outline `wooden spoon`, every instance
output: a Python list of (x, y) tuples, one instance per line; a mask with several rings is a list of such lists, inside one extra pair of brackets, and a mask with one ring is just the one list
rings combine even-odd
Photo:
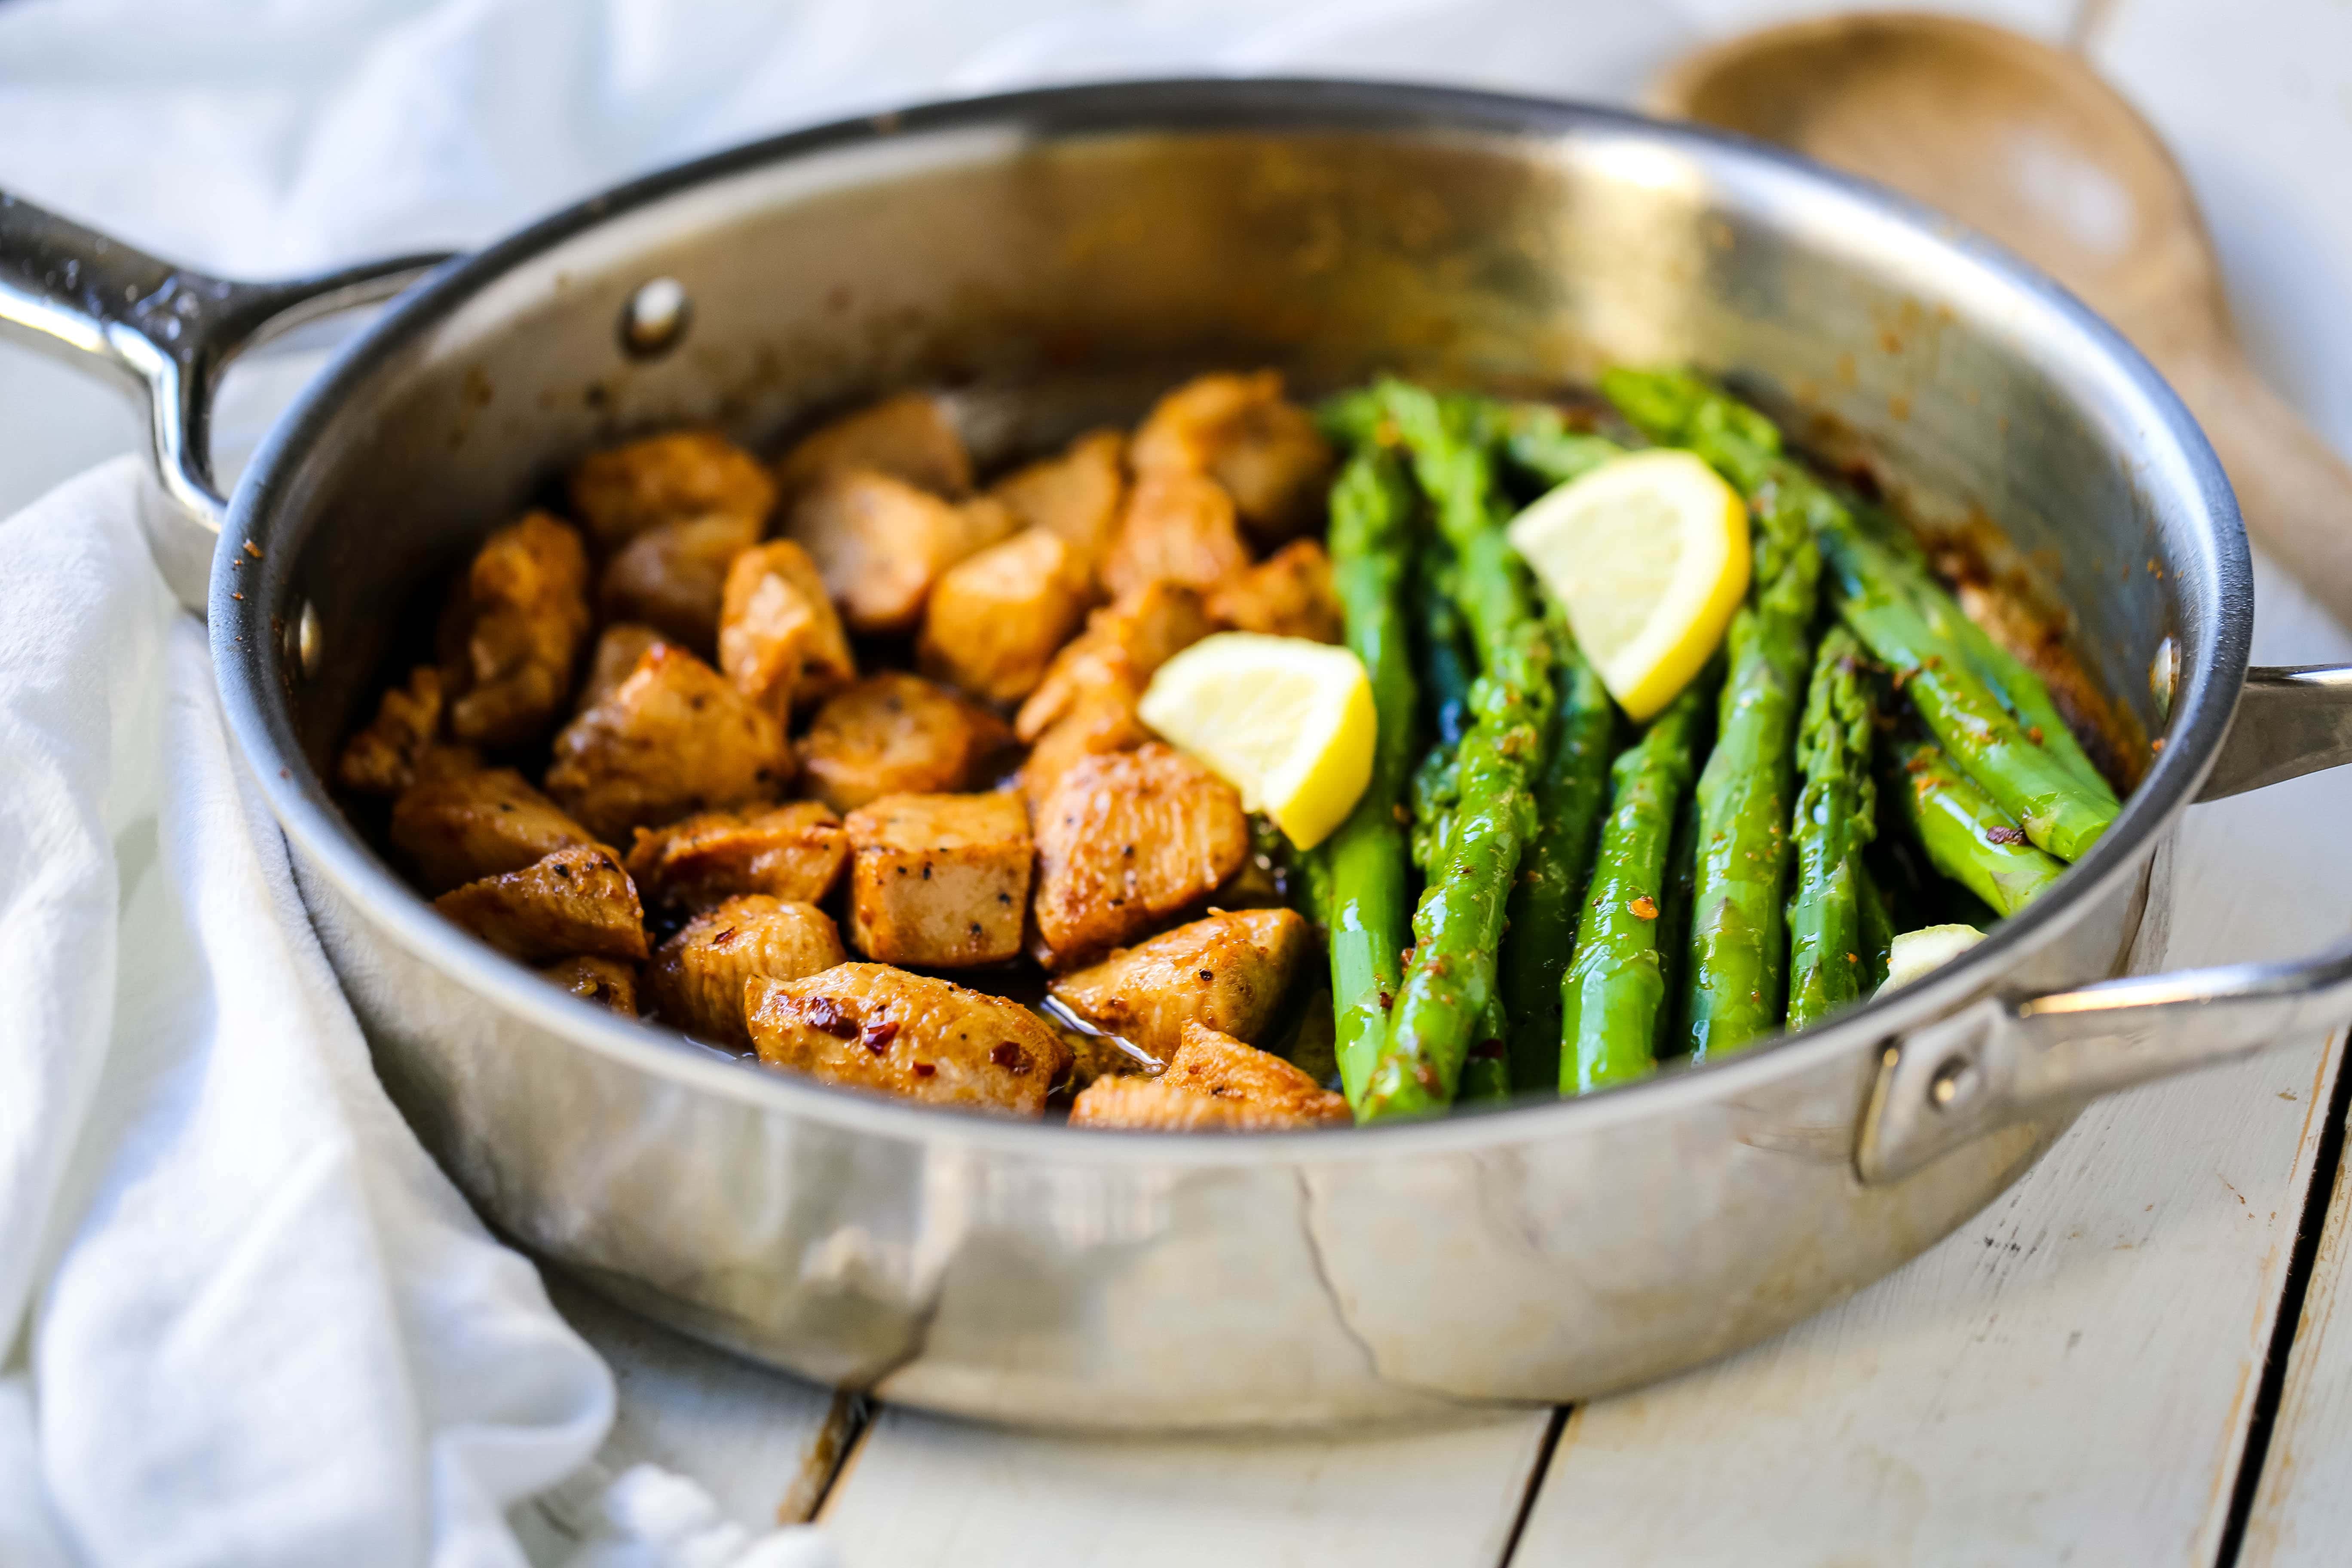
[(1985, 232), (2056, 278), (2121, 330), (2161, 371), (2198, 418), (2231, 478), (2251, 533), (2344, 623), (2352, 626), (2352, 469), (2254, 373), (2234, 334), (2209, 235), (2182, 174), (2149, 125), (2078, 57), (1992, 26), (1920, 14), (1866, 14), (1781, 26), (1742, 37), (1683, 58), (1654, 83), (1644, 100), (1656, 112), (1709, 122), (1776, 142), (1901, 190)]

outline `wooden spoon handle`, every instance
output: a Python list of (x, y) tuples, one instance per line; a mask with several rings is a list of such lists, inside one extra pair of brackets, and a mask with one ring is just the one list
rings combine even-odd
[(2231, 479), (2251, 537), (2347, 627), (2352, 626), (2352, 467), (2264, 384), (2232, 344), (2169, 356), (2164, 371), (2204, 429)]

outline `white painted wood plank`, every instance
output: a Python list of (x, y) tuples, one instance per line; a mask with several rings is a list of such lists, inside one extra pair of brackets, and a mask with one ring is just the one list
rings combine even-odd
[(1023, 1434), (938, 1419), (896, 1408), (887, 1411), (856, 1449), (819, 1518), (851, 1568), (953, 1563), (959, 1568), (1297, 1568), (1339, 1562), (1355, 1568), (1488, 1568), (1499, 1562), (1549, 1419), (1544, 1413), (1516, 1415), (1482, 1425), (1347, 1439), (1148, 1440)]
[[(2217, 1543), (2310, 1172), (2336, 1054), (2312, 1037), (2241, 1065), (2095, 1104), (2025, 1180), (1954, 1237), (1890, 1279), (1768, 1345), (1672, 1383), (1591, 1406), (1572, 1416), (1531, 1517), (1520, 1560), (1547, 1563), (1579, 1552), (1612, 1564), (2007, 1563), (2205, 1562)], [(2336, 940), (2352, 922), (2352, 772), (2314, 777), (2191, 812), (2176, 850), (2168, 965), (2295, 954)], [(2316, 661), (2352, 653), (2352, 642), (2263, 565), (2257, 658)]]
[(2352, 1259), (2352, 1162), (2339, 1168), (2293, 1344), (2263, 1474), (2238, 1561), (2239, 1568), (2333, 1568), (2344, 1561), (2352, 1529), (2352, 1494), (2343, 1486), (2347, 1466), (2352, 1464), (2352, 1294), (2345, 1290), (2347, 1259)]

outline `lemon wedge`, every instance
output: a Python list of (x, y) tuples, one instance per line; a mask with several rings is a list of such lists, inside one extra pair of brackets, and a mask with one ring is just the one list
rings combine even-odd
[(1943, 924), (1899, 933), (1891, 938), (1888, 976), (1874, 994), (1879, 995), (1908, 984), (1954, 959), (1983, 940), (1984, 932), (1966, 924)]
[(1301, 849), (1320, 842), (1343, 821), (1370, 782), (1377, 718), (1370, 680), (1360, 660), (1349, 650), (1300, 638), (1234, 632), (1212, 635), (1173, 657), (1157, 670), (1139, 704), (1144, 723), (1238, 789), (1246, 810), (1265, 812)]
[(1748, 585), (1751, 564), (1747, 511), (1738, 494), (1694, 453), (1663, 447), (1620, 456), (1544, 495), (1509, 524), (1508, 540), (1565, 608), (1578, 643), (1621, 708), (1637, 723), (1654, 717), (1696, 675), (1723, 636)]

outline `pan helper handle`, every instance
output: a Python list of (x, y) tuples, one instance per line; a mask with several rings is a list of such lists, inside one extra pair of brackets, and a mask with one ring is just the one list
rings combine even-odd
[(149, 541), (167, 581), (185, 605), (203, 613), (212, 559), (227, 508), (211, 472), (210, 415), (221, 374), (240, 352), (304, 322), (396, 294), (447, 258), (410, 256), (297, 280), (273, 283), (235, 282), (179, 268), (0, 190), (0, 334), (63, 360), (110, 375), (146, 405), (151, 458), (176, 515), (147, 516)]

